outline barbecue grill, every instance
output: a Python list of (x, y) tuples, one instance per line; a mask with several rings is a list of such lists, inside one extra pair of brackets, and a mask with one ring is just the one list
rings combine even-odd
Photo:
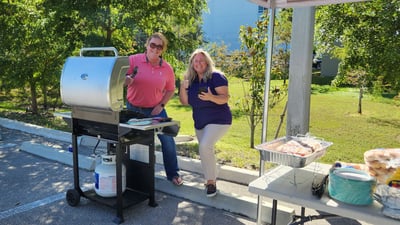
[[(123, 92), (123, 84), (129, 65), (128, 56), (118, 56), (117, 50), (112, 47), (103, 47), (99, 48), (82, 48), (79, 56), (69, 57), (66, 61), (63, 68), (60, 81), (61, 100), (72, 108), (70, 116), (65, 116), (63, 120), (68, 120), (72, 130), (74, 188), (67, 191), (66, 200), (71, 207), (79, 204), (81, 196), (115, 208), (117, 213), (114, 223), (123, 223), (123, 209), (127, 207), (149, 199), (149, 205), (153, 207), (157, 206), (154, 194), (154, 174), (155, 154), (154, 139), (156, 132), (161, 132), (166, 127), (179, 125), (178, 121), (160, 122), (153, 120), (151, 124), (143, 125), (130, 125), (125, 122), (133, 118), (144, 119), (142, 115), (124, 109)], [(107, 154), (116, 154), (116, 197), (102, 197), (96, 194), (94, 190), (82, 191), (79, 182), (79, 170), (78, 157), (79, 151), (77, 137), (82, 135), (91, 136), (107, 143)], [(132, 144), (144, 146), (148, 153), (147, 162), (139, 161), (132, 157), (134, 149), (129, 148)], [(126, 168), (126, 190), (122, 192), (122, 162)], [(85, 56), (85, 54), (102, 52), (105, 56)], [(112, 52), (113, 56), (107, 56)]]

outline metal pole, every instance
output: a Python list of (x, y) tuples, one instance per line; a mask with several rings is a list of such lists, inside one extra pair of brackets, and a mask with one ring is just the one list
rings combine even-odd
[[(272, 56), (273, 48), (274, 30), (275, 8), (273, 7), (269, 9), (269, 13), (268, 36), (268, 41), (266, 59), (265, 85), (264, 98), (264, 110), (263, 114), (262, 133), (261, 141), (262, 143), (266, 142), (267, 131), (268, 123), (268, 113), (269, 103), (270, 81), (271, 74)], [(257, 202), (257, 224), (261, 225), (262, 211), (262, 196), (258, 195)], [(259, 176), (261, 177), (264, 173), (264, 164), (261, 151), (260, 152), (260, 167)]]
[(275, 8), (270, 8), (269, 11), (269, 19), (270, 21), (268, 25), (268, 41), (267, 45), (266, 62), (265, 81), (264, 102), (263, 120), (262, 127), (262, 136), (261, 141), (264, 142), (266, 141), (268, 122), (268, 113), (270, 85), (271, 70), (272, 64), (273, 41), (274, 37), (274, 30), (275, 12)]
[(286, 136), (295, 136), (301, 134), (305, 134), (309, 132), (310, 111), (311, 91), (310, 93), (312, 76), (312, 55), (314, 31), (315, 11), (315, 7), (301, 7), (293, 9), (292, 34), (291, 38), (289, 75), (288, 98)]

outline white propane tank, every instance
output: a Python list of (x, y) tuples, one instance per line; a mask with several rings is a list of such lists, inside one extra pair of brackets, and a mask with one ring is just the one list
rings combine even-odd
[[(114, 197), (117, 195), (116, 186), (117, 181), (116, 178), (116, 155), (102, 155), (100, 164), (96, 166), (94, 174), (95, 184), (95, 192), (99, 195), (103, 197)], [(122, 163), (122, 192), (124, 192), (126, 188), (126, 168)]]

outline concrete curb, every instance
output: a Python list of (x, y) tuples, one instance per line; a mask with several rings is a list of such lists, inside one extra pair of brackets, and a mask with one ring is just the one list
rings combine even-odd
[[(45, 137), (55, 140), (71, 143), (72, 137), (71, 133), (67, 132), (60, 131), (39, 126), (20, 122), (4, 118), (0, 118), (0, 124), (7, 128), (21, 131)], [(255, 180), (259, 175), (257, 171), (248, 170), (224, 165), (219, 165), (219, 172), (218, 177), (221, 179), (247, 185), (253, 180)], [(181, 169), (193, 172), (201, 171), (201, 165), (199, 160), (182, 157), (178, 156), (178, 163)], [(97, 139), (93, 137), (86, 136), (78, 137), (78, 144), (85, 146), (91, 147), (96, 145)], [(156, 154), (156, 163), (163, 164), (162, 153), (157, 151)], [(99, 143), (99, 148), (105, 148), (106, 144), (103, 142)], [(68, 159), (55, 159), (57, 162), (58, 160), (61, 162), (68, 161)], [(90, 166), (86, 166), (82, 169), (92, 168)], [(36, 152), (42, 155), (48, 153), (41, 153), (40, 151)], [(61, 154), (60, 157), (66, 157)], [(68, 158), (68, 154), (66, 154), (67, 158)]]
[[(20, 148), (20, 150), (24, 151), (28, 153), (36, 155), (41, 157), (59, 162), (67, 165), (71, 165), (72, 167), (72, 158), (73, 154), (70, 152), (60, 149), (55, 149), (55, 148), (36, 143), (32, 142), (23, 142)], [(94, 158), (82, 155), (79, 155), (78, 158), (79, 168), (91, 171), (94, 171), (95, 167), (95, 162)]]
[(3, 126), (7, 128), (21, 131), (41, 136), (56, 140), (62, 141), (65, 142), (71, 142), (72, 138), (72, 137), (71, 133), (51, 129), (31, 124), (24, 123), (17, 121), (12, 120), (5, 118), (0, 118), (0, 122), (1, 126)]

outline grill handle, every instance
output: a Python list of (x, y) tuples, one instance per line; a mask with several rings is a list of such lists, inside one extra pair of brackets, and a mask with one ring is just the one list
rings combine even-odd
[(80, 56), (83, 57), (83, 53), (86, 51), (112, 51), (114, 52), (114, 56), (116, 57), (118, 56), (118, 52), (116, 48), (112, 47), (89, 47), (87, 48), (81, 48), (80, 52)]

